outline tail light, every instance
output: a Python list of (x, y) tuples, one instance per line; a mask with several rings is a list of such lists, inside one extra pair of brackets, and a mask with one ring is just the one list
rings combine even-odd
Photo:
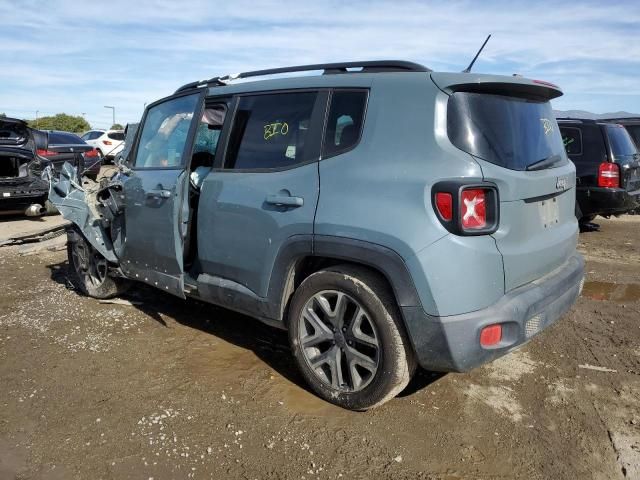
[(598, 187), (616, 188), (620, 188), (620, 172), (619, 165), (615, 163), (604, 162), (599, 165), (598, 174)]
[(95, 148), (84, 153), (84, 157), (87, 158), (94, 158), (99, 157), (98, 151)]
[(446, 221), (451, 221), (453, 217), (453, 197), (451, 193), (447, 192), (437, 192), (435, 196), (437, 210), (441, 217)]
[(440, 182), (433, 186), (433, 206), (441, 223), (449, 232), (459, 235), (478, 235), (494, 233), (497, 229), (499, 221), (499, 203), (497, 186), (489, 182), (475, 183), (467, 183), (457, 180)]
[(103, 144), (108, 145), (112, 145), (112, 142), (108, 140), (103, 140)]
[(461, 194), (461, 218), (462, 228), (471, 230), (486, 228), (487, 220), (485, 198), (485, 189), (472, 188), (474, 189), (464, 189)]
[(45, 149), (37, 149), (37, 151), (36, 152), (38, 156), (47, 157), (58, 155), (58, 152), (52, 151)]

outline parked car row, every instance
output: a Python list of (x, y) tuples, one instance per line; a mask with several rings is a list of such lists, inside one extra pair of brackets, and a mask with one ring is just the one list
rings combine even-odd
[(97, 150), (73, 133), (58, 131), (43, 131), (31, 128), (22, 119), (0, 118), (0, 213), (23, 213), (30, 216), (37, 216), (47, 212), (48, 182), (40, 178), (44, 169), (49, 164), (58, 172), (65, 162), (69, 162), (80, 170), (82, 175), (95, 180), (101, 168), (101, 158)]
[(576, 216), (582, 225), (590, 223), (598, 215), (604, 216), (617, 215), (635, 211), (640, 206), (640, 151), (631, 134), (635, 135), (640, 146), (640, 120), (626, 120), (616, 119), (601, 121), (567, 118), (557, 118), (558, 123), (568, 157), (576, 165)]

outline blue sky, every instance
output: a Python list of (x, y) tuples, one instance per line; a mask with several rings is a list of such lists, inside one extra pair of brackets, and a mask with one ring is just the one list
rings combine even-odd
[(421, 63), (435, 70), (462, 71), (489, 32), (494, 35), (473, 70), (482, 73), (519, 74), (560, 84), (566, 95), (553, 102), (556, 109), (581, 109), (600, 113), (624, 110), (640, 114), (640, 2), (636, 0), (603, 2), (493, 1), (392, 2), (376, 1), (279, 1), (253, 2), (241, 0), (216, 1), (140, 1), (0, 0), (0, 112), (27, 118), (60, 112), (85, 115), (94, 128), (110, 127), (111, 113), (103, 105), (115, 105), (118, 123), (138, 120), (145, 104), (167, 95), (184, 83), (225, 73), (279, 66), (347, 60), (405, 59)]

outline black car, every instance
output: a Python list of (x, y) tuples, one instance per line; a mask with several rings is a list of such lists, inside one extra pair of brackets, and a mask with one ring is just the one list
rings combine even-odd
[(627, 130), (631, 136), (640, 151), (640, 117), (628, 117), (626, 118), (616, 118), (606, 119), (605, 121), (619, 124), (624, 126)]
[(47, 161), (38, 156), (37, 152), (47, 147), (47, 134), (31, 128), (22, 119), (0, 118), (0, 213), (26, 213), (30, 215), (36, 215), (44, 213), (44, 207), (48, 194), (48, 182), (41, 178), (42, 169), (47, 165)]
[(48, 145), (46, 149), (38, 150), (38, 154), (52, 162), (54, 168), (59, 171), (66, 160), (75, 165), (82, 165), (82, 169), (83, 175), (95, 180), (99, 173), (102, 162), (100, 154), (95, 148), (88, 144), (77, 135), (73, 133), (61, 131), (47, 131), (48, 137)]
[(583, 119), (561, 118), (558, 122), (568, 156), (576, 166), (576, 188), (577, 196), (576, 215), (582, 224), (590, 223), (597, 215), (605, 216), (624, 214), (637, 208), (640, 204), (640, 154), (628, 131), (620, 124)]

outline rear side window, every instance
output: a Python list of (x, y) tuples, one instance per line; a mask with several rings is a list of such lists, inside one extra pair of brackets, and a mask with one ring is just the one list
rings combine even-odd
[(112, 132), (107, 134), (108, 138), (118, 141), (124, 141), (125, 137), (125, 136), (124, 132)]
[(623, 156), (634, 155), (637, 151), (636, 147), (628, 133), (624, 127), (617, 125), (607, 125), (606, 127), (610, 145), (611, 146), (611, 150), (614, 156)]
[(521, 170), (556, 167), (568, 161), (558, 126), (549, 102), (523, 98), (481, 93), (455, 92), (448, 100), (447, 126), (449, 139), (457, 148), (491, 163), (513, 170)]
[(355, 147), (359, 140), (362, 130), (367, 99), (367, 91), (343, 91), (337, 90), (332, 93), (331, 102), (323, 146), (323, 158), (334, 156), (347, 151)]
[(49, 132), (49, 144), (52, 145), (80, 144), (84, 144), (85, 142), (83, 139), (76, 135), (71, 133), (61, 132)]
[(567, 127), (561, 127), (560, 130), (564, 146), (566, 151), (568, 155), (581, 155), (583, 152), (582, 140), (582, 136), (581, 132), (579, 128)]
[(241, 97), (236, 110), (226, 158), (225, 167), (229, 169), (269, 169), (290, 167), (311, 160), (310, 153), (306, 147), (309, 139), (309, 127), (318, 92), (301, 92), (297, 93), (267, 94)]

